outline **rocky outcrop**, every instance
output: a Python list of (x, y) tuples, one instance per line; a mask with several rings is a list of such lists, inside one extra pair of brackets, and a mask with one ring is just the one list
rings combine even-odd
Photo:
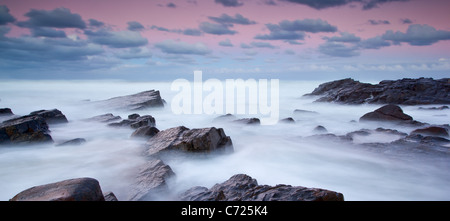
[(322, 96), (315, 101), (320, 102), (335, 102), (349, 104), (360, 104), (364, 103), (379, 104), (399, 104), (408, 105), (431, 104), (450, 104), (450, 79), (446, 78), (435, 80), (431, 78), (424, 78), (412, 79), (406, 78), (399, 80), (386, 80), (374, 85), (353, 80), (353, 79), (349, 78), (330, 82), (319, 85), (313, 92), (305, 95), (306, 96)]
[(129, 200), (134, 201), (153, 200), (157, 199), (159, 195), (167, 192), (168, 188), (167, 183), (169, 179), (175, 176), (175, 175), (171, 168), (158, 159), (150, 159), (146, 164), (142, 166), (137, 175), (134, 183), (132, 186)]
[(0, 108), (0, 116), (8, 116), (13, 115), (13, 113), (11, 109), (9, 108)]
[(45, 119), (39, 116), (26, 116), (7, 120), (0, 124), (0, 144), (25, 144), (34, 143), (53, 142), (52, 138), (49, 133), (50, 133), (48, 125)]
[(96, 116), (89, 118), (83, 120), (86, 121), (93, 121), (103, 123), (108, 123), (121, 120), (122, 118), (119, 116), (115, 116), (111, 113), (106, 113), (108, 114), (104, 114)]
[(76, 178), (48, 184), (33, 187), (23, 191), (14, 196), (10, 201), (104, 201), (105, 199), (98, 181), (92, 178)]
[(134, 129), (136, 129), (144, 126), (148, 126), (153, 127), (156, 125), (156, 121), (155, 118), (150, 115), (138, 116), (140, 115), (131, 115), (130, 114), (131, 118), (126, 119), (119, 122), (109, 123), (108, 126), (117, 127), (130, 127)]
[(35, 111), (30, 113), (29, 116), (39, 116), (45, 119), (45, 121), (49, 124), (55, 124), (64, 123), (68, 123), (68, 121), (66, 117), (60, 110), (56, 109), (51, 109), (53, 110), (43, 110)]
[(125, 96), (116, 97), (101, 101), (95, 102), (100, 106), (107, 109), (128, 110), (132, 111), (135, 110), (142, 110), (147, 108), (164, 107), (164, 101), (161, 97), (159, 91), (151, 90)]
[(218, 129), (214, 127), (197, 129), (190, 129), (183, 126), (173, 128), (167, 129), (159, 132), (154, 136), (148, 140), (147, 144), (148, 148), (147, 153), (149, 155), (157, 154), (164, 151), (175, 150), (179, 150), (189, 152), (210, 152), (223, 150), (228, 151), (233, 149), (231, 138), (225, 135), (223, 128)]
[(180, 199), (186, 201), (343, 201), (344, 197), (342, 193), (316, 188), (309, 188), (298, 186), (293, 186), (281, 184), (276, 186), (258, 185), (257, 181), (248, 175), (242, 174), (238, 174), (233, 176), (228, 180), (220, 184), (215, 185), (209, 189), (205, 187), (194, 187), (181, 194)]
[(360, 118), (359, 121), (362, 122), (372, 121), (381, 122), (386, 122), (400, 124), (408, 125), (421, 126), (426, 124), (416, 121), (414, 121), (412, 117), (404, 113), (402, 109), (399, 106), (390, 104), (389, 105), (385, 105), (379, 108), (372, 112), (367, 113)]
[(149, 138), (155, 136), (159, 131), (160, 130), (155, 127), (151, 126), (142, 126), (144, 127), (140, 127), (134, 131), (131, 135), (131, 137), (145, 137)]

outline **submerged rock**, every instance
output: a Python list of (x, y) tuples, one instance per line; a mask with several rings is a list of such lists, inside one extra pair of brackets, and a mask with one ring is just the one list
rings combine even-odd
[(445, 137), (449, 137), (449, 134), (447, 129), (442, 127), (435, 126), (432, 126), (424, 128), (418, 129), (417, 129), (411, 132), (411, 135), (416, 134), (418, 134), (426, 136), (436, 136)]
[(120, 96), (97, 102), (99, 105), (108, 109), (126, 110), (130, 110), (130, 111), (146, 109), (147, 108), (164, 107), (164, 100), (160, 97), (160, 91), (150, 90), (135, 94), (124, 96)]
[(205, 187), (194, 187), (181, 194), (180, 199), (186, 201), (343, 201), (344, 197), (342, 193), (316, 188), (309, 188), (298, 186), (293, 186), (281, 184), (275, 186), (259, 185), (256, 180), (249, 176), (244, 174), (238, 174), (233, 176), (228, 180), (220, 184), (215, 185), (209, 189)]
[(169, 179), (175, 176), (175, 174), (169, 166), (165, 164), (159, 159), (150, 159), (147, 163), (142, 166), (139, 172), (136, 177), (135, 181), (132, 185), (130, 196), (131, 196), (129, 200), (134, 201), (153, 200), (157, 199), (160, 194), (164, 194), (168, 189), (167, 183)]
[(46, 142), (53, 142), (52, 138), (49, 133), (50, 133), (48, 125), (45, 119), (39, 116), (26, 116), (7, 120), (0, 124), (0, 144), (10, 144), (8, 143), (17, 144), (41, 143)]
[(146, 115), (142, 116), (137, 116), (130, 119), (122, 120), (121, 122), (109, 123), (108, 126), (117, 127), (130, 127), (134, 129), (141, 128), (139, 127), (147, 126), (154, 127), (156, 124), (156, 122), (155, 118), (150, 115)]
[(105, 199), (98, 181), (92, 178), (76, 178), (48, 184), (33, 187), (23, 191), (14, 196), (10, 201), (104, 201)]
[(147, 144), (148, 148), (147, 153), (150, 155), (156, 154), (163, 151), (172, 150), (180, 150), (188, 152), (210, 152), (222, 150), (233, 150), (231, 138), (225, 135), (223, 128), (218, 129), (214, 127), (197, 129), (190, 129), (183, 126), (173, 128), (167, 129), (159, 132), (154, 136), (148, 140)]
[(115, 116), (111, 113), (107, 113), (107, 114), (100, 115), (85, 119), (83, 120), (86, 121), (94, 121), (104, 123), (108, 123), (120, 120), (123, 119), (119, 116)]
[(364, 103), (381, 104), (402, 104), (407, 105), (430, 104), (450, 104), (450, 79), (446, 78), (435, 80), (431, 78), (424, 78), (412, 79), (406, 78), (394, 81), (388, 80), (382, 81), (378, 84), (373, 85), (373, 84), (364, 83), (349, 78), (345, 79), (329, 82), (320, 85), (311, 93), (304, 96), (322, 96), (315, 101), (320, 102), (335, 102), (349, 104), (360, 104)]
[(243, 119), (239, 119), (232, 121), (235, 123), (250, 125), (260, 125), (261, 123), (260, 124), (260, 119), (256, 118), (241, 118)]
[(9, 108), (0, 108), (0, 116), (8, 116), (13, 115), (13, 113), (11, 109)]
[(77, 145), (81, 145), (87, 142), (86, 141), (84, 138), (74, 138), (76, 139), (72, 139), (67, 141), (61, 142), (63, 143), (56, 144), (56, 146), (66, 146)]
[(426, 124), (413, 120), (413, 118), (412, 117), (404, 113), (402, 109), (399, 106), (390, 104), (389, 105), (385, 105), (379, 108), (372, 112), (367, 113), (360, 118), (359, 121), (362, 122), (368, 121), (385, 122), (407, 125), (418, 126), (422, 126)]

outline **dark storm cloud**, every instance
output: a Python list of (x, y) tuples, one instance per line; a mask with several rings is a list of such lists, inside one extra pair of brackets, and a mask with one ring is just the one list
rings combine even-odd
[(238, 32), (229, 29), (229, 25), (219, 24), (206, 22), (202, 22), (199, 26), (199, 29), (204, 32), (209, 34), (220, 35), (233, 35), (237, 33)]
[(225, 24), (238, 24), (245, 25), (256, 24), (256, 22), (254, 21), (249, 20), (251, 19), (246, 18), (240, 14), (235, 14), (235, 16), (233, 17), (229, 15), (225, 14), (223, 14), (219, 17), (211, 17), (213, 16), (208, 17), (209, 19), (218, 23)]
[(66, 28), (73, 28), (86, 29), (86, 23), (84, 22), (79, 14), (72, 13), (69, 9), (65, 8), (57, 8), (51, 11), (43, 10), (32, 9), (24, 15), (29, 18), (27, 21), (17, 23), (19, 26), (24, 27), (32, 28), (39, 27)]
[(243, 3), (242, 3), (237, 0), (215, 0), (216, 3), (221, 4), (226, 7), (238, 7), (243, 5)]
[(319, 10), (334, 7), (343, 6), (352, 3), (359, 3), (361, 4), (363, 9), (366, 10), (372, 9), (377, 7), (381, 4), (387, 3), (390, 2), (405, 2), (410, 0), (282, 0), (285, 1), (306, 5), (315, 9)]
[(438, 30), (431, 26), (425, 24), (423, 25), (418, 24), (410, 25), (405, 33), (399, 31), (395, 32), (391, 30), (387, 31), (382, 35), (382, 39), (391, 41), (395, 44), (406, 43), (416, 46), (420, 46), (431, 45), (439, 41), (444, 40), (450, 40), (450, 31)]
[(0, 5), (0, 25), (5, 25), (9, 23), (15, 22), (16, 20), (9, 12), (9, 8), (4, 5)]
[(136, 21), (129, 21), (131, 22), (127, 22), (128, 26), (127, 29), (131, 31), (141, 31), (145, 29), (145, 27), (140, 23)]

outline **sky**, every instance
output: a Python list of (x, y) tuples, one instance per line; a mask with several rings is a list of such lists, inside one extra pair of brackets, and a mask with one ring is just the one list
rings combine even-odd
[(425, 77), (441, 78), (450, 76), (450, 1), (446, 0), (151, 0), (0, 0), (0, 79), (56, 79), (60, 80), (87, 79), (116, 79), (146, 81), (169, 80), (192, 76), (194, 70), (201, 70), (205, 76), (222, 79), (239, 78), (302, 80), (333, 80), (350, 77), (361, 81)]

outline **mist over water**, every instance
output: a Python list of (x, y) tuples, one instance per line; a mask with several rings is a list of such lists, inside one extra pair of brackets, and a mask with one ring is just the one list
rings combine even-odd
[[(322, 82), (290, 81), (280, 81), (280, 119), (291, 117), (296, 120), (296, 124), (284, 124), (253, 126), (246, 126), (223, 122), (212, 122), (217, 115), (176, 115), (172, 113), (170, 101), (178, 93), (170, 90), (171, 82), (75, 81), (10, 81), (0, 83), (0, 107), (10, 107), (15, 115), (25, 115), (40, 109), (60, 109), (69, 120), (69, 124), (50, 125), (51, 135), (56, 143), (75, 138), (84, 138), (88, 141), (80, 146), (57, 146), (50, 144), (27, 146), (0, 146), (0, 200), (8, 200), (21, 191), (34, 186), (79, 177), (91, 177), (99, 180), (103, 192), (111, 191), (121, 200), (127, 199), (129, 187), (138, 168), (146, 160), (141, 154), (145, 140), (131, 139), (132, 129), (107, 127), (105, 123), (87, 122), (82, 120), (101, 114), (112, 113), (126, 119), (129, 114), (152, 115), (156, 120), (156, 127), (160, 130), (183, 125), (189, 128), (222, 127), (233, 143), (234, 152), (230, 154), (196, 157), (165, 157), (163, 161), (172, 168), (177, 177), (169, 184), (174, 195), (194, 186), (210, 187), (217, 183), (224, 182), (234, 174), (245, 173), (257, 179), (258, 183), (270, 185), (283, 184), (327, 189), (343, 193), (345, 200), (450, 200), (450, 162), (448, 157), (444, 156), (403, 151), (378, 151), (372, 148), (364, 148), (364, 143), (386, 143), (399, 139), (397, 135), (375, 134), (368, 136), (355, 136), (353, 142), (360, 145), (322, 139), (302, 139), (317, 134), (313, 129), (320, 124), (331, 133), (339, 135), (362, 129), (388, 128), (410, 133), (414, 128), (362, 123), (357, 122), (361, 116), (381, 106), (379, 105), (343, 105), (324, 103), (313, 103), (314, 98), (302, 98), (303, 94), (309, 93)], [(102, 109), (90, 104), (91, 102), (145, 91), (151, 89), (159, 90), (167, 103), (164, 109), (152, 109), (131, 112)], [(430, 111), (419, 110), (417, 106), (402, 106), (404, 112), (419, 121), (434, 124), (449, 124), (450, 110)], [(318, 112), (294, 114), (295, 109)], [(237, 117), (264, 117), (256, 115), (240, 115)]]

